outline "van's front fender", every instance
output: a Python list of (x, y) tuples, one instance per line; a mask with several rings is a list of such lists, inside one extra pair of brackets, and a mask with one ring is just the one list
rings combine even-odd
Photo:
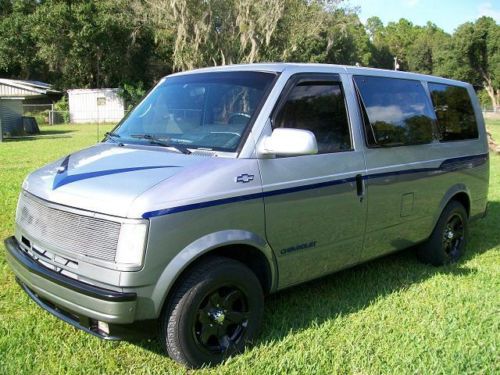
[(173, 285), (186, 268), (202, 256), (216, 249), (227, 246), (242, 245), (250, 246), (260, 251), (265, 257), (268, 263), (271, 276), (271, 291), (276, 290), (277, 282), (277, 272), (276, 263), (273, 252), (267, 242), (260, 236), (254, 233), (243, 230), (223, 230), (206, 235), (194, 241), (177, 254), (168, 264), (157, 281), (152, 293), (151, 298), (154, 302), (156, 316), (160, 315), (163, 304)]

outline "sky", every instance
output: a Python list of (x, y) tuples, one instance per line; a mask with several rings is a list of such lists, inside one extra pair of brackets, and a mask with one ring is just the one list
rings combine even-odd
[(351, 5), (360, 7), (360, 11), (359, 15), (362, 22), (365, 22), (369, 17), (378, 16), (386, 26), (387, 22), (397, 21), (401, 18), (405, 18), (417, 25), (425, 25), (429, 20), (450, 34), (461, 24), (468, 21), (474, 21), (478, 18), (485, 15), (491, 17), (500, 23), (500, 0), (389, 0), (347, 0), (346, 3)]

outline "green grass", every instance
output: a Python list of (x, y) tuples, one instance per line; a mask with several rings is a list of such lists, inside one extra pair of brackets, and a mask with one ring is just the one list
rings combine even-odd
[[(490, 211), (487, 218), (471, 225), (470, 240), (466, 257), (457, 264), (441, 268), (436, 268), (419, 264), (411, 251), (404, 251), (271, 296), (267, 300), (262, 334), (255, 347), (215, 368), (201, 370), (200, 373), (235, 374), (315, 373), (396, 374), (463, 374), (499, 374), (500, 311), (500, 156), (491, 155)], [(133, 344), (125, 342), (108, 343), (78, 331), (41, 310), (17, 286), (4, 258), (4, 251), (0, 252), (0, 374), (105, 373), (185, 373), (184, 369), (162, 355), (159, 346), (154, 340)], [(55, 138), (4, 142), (0, 147), (0, 238), (12, 235), (16, 200), (23, 178), (30, 172), (52, 160), (96, 142), (96, 128), (92, 126), (55, 126), (44, 129), (52, 131)], [(500, 142), (500, 121), (488, 122), (494, 137)], [(100, 128), (101, 135), (109, 126)]]
[(500, 119), (495, 119), (497, 120), (491, 120), (487, 121), (487, 126), (488, 130), (491, 134), (497, 145), (500, 145)]

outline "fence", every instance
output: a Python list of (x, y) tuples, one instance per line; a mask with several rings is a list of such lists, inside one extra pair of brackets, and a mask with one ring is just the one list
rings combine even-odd
[(40, 126), (68, 123), (98, 123), (102, 124), (107, 123), (117, 123), (123, 118), (127, 111), (108, 109), (99, 109), (95, 111), (55, 111), (52, 104), (23, 104), (23, 116), (34, 117)]
[(53, 111), (53, 104), (23, 104), (23, 116), (30, 117), (34, 117), (36, 120), (38, 125), (44, 125), (53, 124), (58, 122), (54, 122), (55, 118), (51, 118), (51, 111)]
[(64, 113), (58, 112), (58, 114), (62, 114), (69, 118), (67, 122), (74, 123), (118, 123), (124, 116), (126, 112), (122, 109), (113, 109), (99, 108), (96, 110), (85, 110), (77, 111), (73, 110)]

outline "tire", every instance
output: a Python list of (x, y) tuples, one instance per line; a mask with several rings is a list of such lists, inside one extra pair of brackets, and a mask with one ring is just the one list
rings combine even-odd
[(443, 211), (429, 239), (417, 249), (417, 256), (422, 262), (436, 266), (440, 266), (456, 262), (464, 254), (468, 237), (468, 218), (467, 213), (463, 205), (455, 200), (449, 202)]
[(263, 313), (264, 301), (261, 284), (253, 272), (241, 262), (222, 257), (209, 257), (196, 265), (183, 275), (169, 299), (160, 318), (160, 339), (167, 354), (176, 361), (190, 368), (198, 368), (205, 365), (216, 365), (230, 356), (242, 352), (255, 338), (260, 328)]

